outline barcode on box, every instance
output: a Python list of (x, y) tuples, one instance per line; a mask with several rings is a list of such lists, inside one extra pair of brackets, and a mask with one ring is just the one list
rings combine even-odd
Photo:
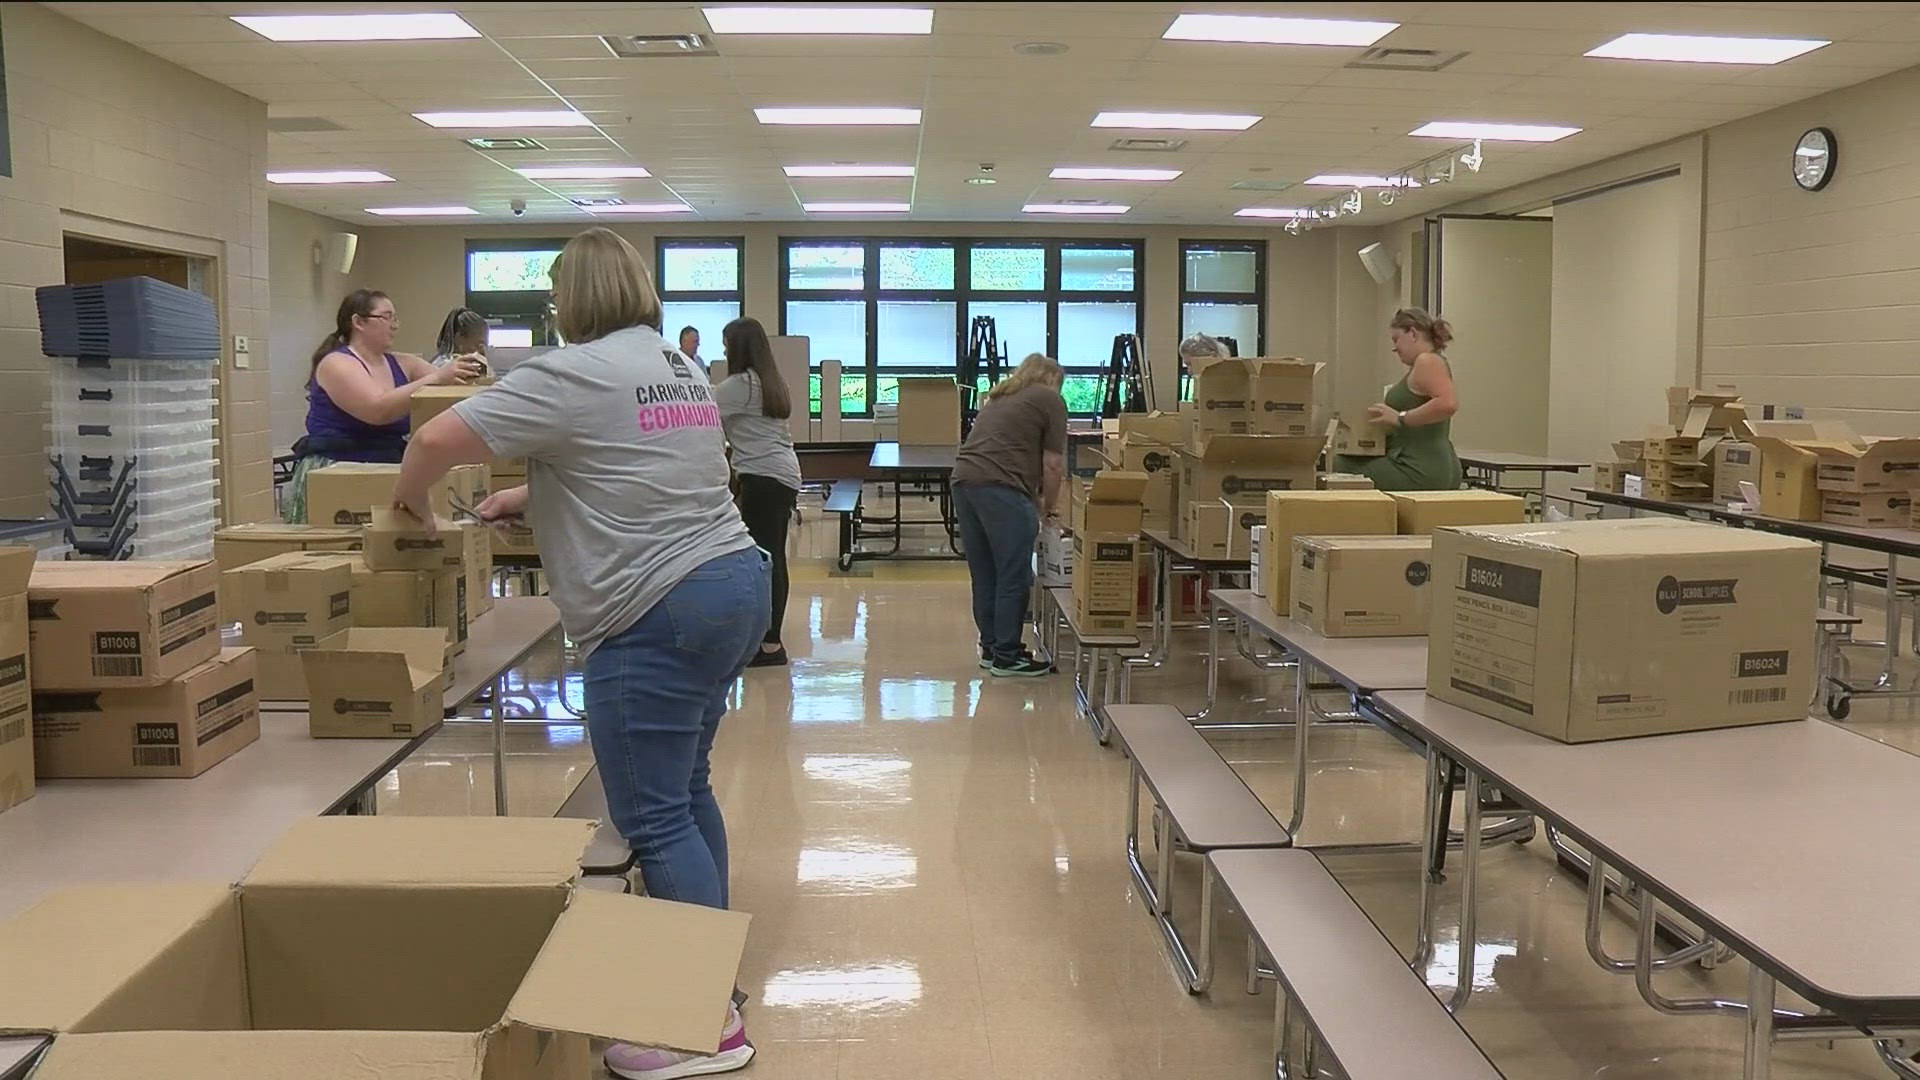
[(5, 745), (24, 737), (26, 733), (26, 718), (0, 724), (0, 745)]
[(98, 677), (125, 678), (136, 678), (143, 676), (143, 662), (141, 657), (135, 656), (124, 657), (116, 656), (95, 656), (92, 662), (93, 676)]
[(181, 750), (177, 747), (134, 747), (132, 751), (133, 765), (137, 767), (179, 767), (181, 760)]
[(1787, 699), (1787, 690), (1783, 687), (1771, 688), (1734, 690), (1728, 692), (1728, 705), (1756, 705), (1782, 702)]

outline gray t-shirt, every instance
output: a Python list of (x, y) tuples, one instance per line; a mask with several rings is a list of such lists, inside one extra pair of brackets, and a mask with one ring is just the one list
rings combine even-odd
[(715, 385), (714, 397), (719, 409), (727, 441), (731, 446), (733, 471), (743, 475), (769, 476), (797, 492), (801, 486), (801, 474), (787, 420), (763, 415), (762, 387), (758, 375), (750, 370), (727, 378)]
[(527, 457), (530, 495), (527, 518), (536, 533), (552, 595), (567, 633), (587, 655), (605, 639), (632, 626), (694, 569), (711, 559), (754, 546), (729, 494), (719, 414), (703, 374), (650, 327), (634, 327), (585, 344), (559, 348), (516, 364), (491, 386), (453, 408), (499, 458)]

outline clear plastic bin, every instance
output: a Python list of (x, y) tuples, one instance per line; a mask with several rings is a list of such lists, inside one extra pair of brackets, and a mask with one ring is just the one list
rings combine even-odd
[(197, 421), (188, 423), (162, 424), (143, 423), (105, 427), (86, 427), (76, 424), (51, 423), (47, 425), (52, 451), (70, 458), (80, 456), (115, 456), (136, 455), (145, 458), (171, 453), (187, 447), (203, 446), (210, 459), (213, 441), (207, 438), (211, 431), (209, 422)]
[(51, 398), (56, 409), (65, 404), (91, 400), (111, 400), (117, 403), (153, 404), (197, 400), (212, 400), (214, 393), (213, 363), (208, 361), (108, 360), (83, 362), (65, 361), (50, 362)]
[(210, 397), (196, 400), (145, 402), (94, 400), (60, 402), (53, 410), (53, 423), (61, 430), (82, 428), (105, 427), (113, 431), (140, 426), (210, 425), (214, 417), (214, 406)]
[(212, 542), (210, 538), (198, 541), (179, 543), (150, 541), (136, 537), (132, 544), (134, 558), (146, 560), (186, 561), (203, 561), (212, 558)]
[(135, 518), (141, 538), (151, 540), (190, 530), (196, 531), (210, 539), (218, 518), (218, 501), (211, 498), (175, 504), (150, 505), (143, 497), (137, 505)]

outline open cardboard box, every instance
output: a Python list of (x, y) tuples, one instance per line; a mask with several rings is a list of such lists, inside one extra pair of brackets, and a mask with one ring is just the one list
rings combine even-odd
[(460, 525), (444, 517), (436, 516), (433, 531), (430, 535), (424, 523), (411, 513), (377, 506), (371, 510), (371, 517), (366, 527), (363, 557), (366, 567), (376, 571), (450, 571), (465, 572), (467, 541)]
[(1856, 438), (1850, 426), (1842, 422), (1826, 421), (1749, 421), (1744, 424), (1746, 439), (1761, 450), (1760, 509), (1761, 514), (1793, 520), (1820, 521), (1823, 500), (1817, 486), (1817, 473), (1821, 447), (1840, 447), (1850, 445)]
[(353, 628), (339, 638), (337, 645), (302, 653), (309, 698), (310, 733), (313, 737), (378, 738), (410, 738), (431, 728), (443, 718), (447, 658), (452, 645), (446, 629), (434, 628)]
[(34, 1080), (92, 1080), (129, 1073), (143, 1080), (371, 1080), (587, 1080), (592, 1070), (589, 1036), (700, 1053), (716, 1051), (750, 920), (745, 914), (575, 888), (579, 861), (594, 824), (569, 819), (338, 817), (304, 820), (279, 840), (241, 883), (120, 884), (63, 889), (0, 928), (0, 1031), (54, 1035)]
[(1142, 501), (1151, 479), (1147, 473), (1116, 470), (1101, 470), (1086, 483), (1074, 487), (1070, 524), (1074, 534), (1135, 534), (1142, 528), (1143, 510)]

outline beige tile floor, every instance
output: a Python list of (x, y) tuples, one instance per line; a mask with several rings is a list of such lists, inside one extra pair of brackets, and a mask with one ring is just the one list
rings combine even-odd
[[(1117, 753), (1098, 747), (1072, 713), (1068, 680), (994, 681), (974, 666), (963, 571), (955, 564), (889, 564), (861, 577), (830, 576), (823, 562), (797, 566), (787, 635), (792, 668), (748, 672), (717, 746), (716, 783), (731, 826), (736, 906), (756, 915), (741, 983), (752, 996), (747, 1023), (761, 1054), (746, 1076), (823, 1080), (1164, 1077), (1197, 1080), (1267, 1077), (1272, 996), (1247, 997), (1231, 933), (1213, 995), (1193, 998), (1179, 989), (1127, 875), (1121, 848), (1125, 772)], [(1739, 1025), (1730, 1018), (1659, 1016), (1641, 1003), (1629, 980), (1597, 971), (1582, 946), (1583, 892), (1539, 842), (1488, 849), (1475, 998), (1461, 1019), (1511, 1080), (1699, 1080), (1739, 1076)], [(1416, 834), (1419, 762), (1377, 730), (1340, 726), (1316, 731), (1308, 840), (1408, 840)], [(484, 728), (451, 728), (383, 786), (386, 813), (491, 813), (491, 761)], [(578, 725), (515, 727), (507, 767), (515, 813), (551, 813), (590, 764)], [(1334, 857), (1332, 869), (1403, 950), (1411, 944), (1415, 856)], [(1284, 807), (1291, 791), (1290, 738), (1259, 735), (1221, 738), (1219, 748), (1271, 805)], [(1775, 1054), (1779, 1079), (1886, 1077), (1863, 1043), (1783, 1045)], [(1202, 639), (1188, 635), (1165, 672), (1137, 679), (1138, 699), (1193, 703), (1200, 688)], [(1283, 681), (1229, 662), (1221, 696), (1224, 715), (1252, 716), (1287, 697)], [(1920, 748), (1920, 717), (1910, 703), (1860, 702), (1853, 727), (1907, 749)], [(1744, 968), (1736, 961), (1709, 975), (1666, 975), (1671, 993), (1742, 993)], [(1429, 981), (1451, 985), (1455, 949), (1443, 939)], [(553, 670), (528, 671), (535, 694), (552, 701)], [(832, 543), (811, 530), (796, 546), (813, 555)], [(1609, 937), (1617, 953), (1628, 947), (1623, 923)]]

